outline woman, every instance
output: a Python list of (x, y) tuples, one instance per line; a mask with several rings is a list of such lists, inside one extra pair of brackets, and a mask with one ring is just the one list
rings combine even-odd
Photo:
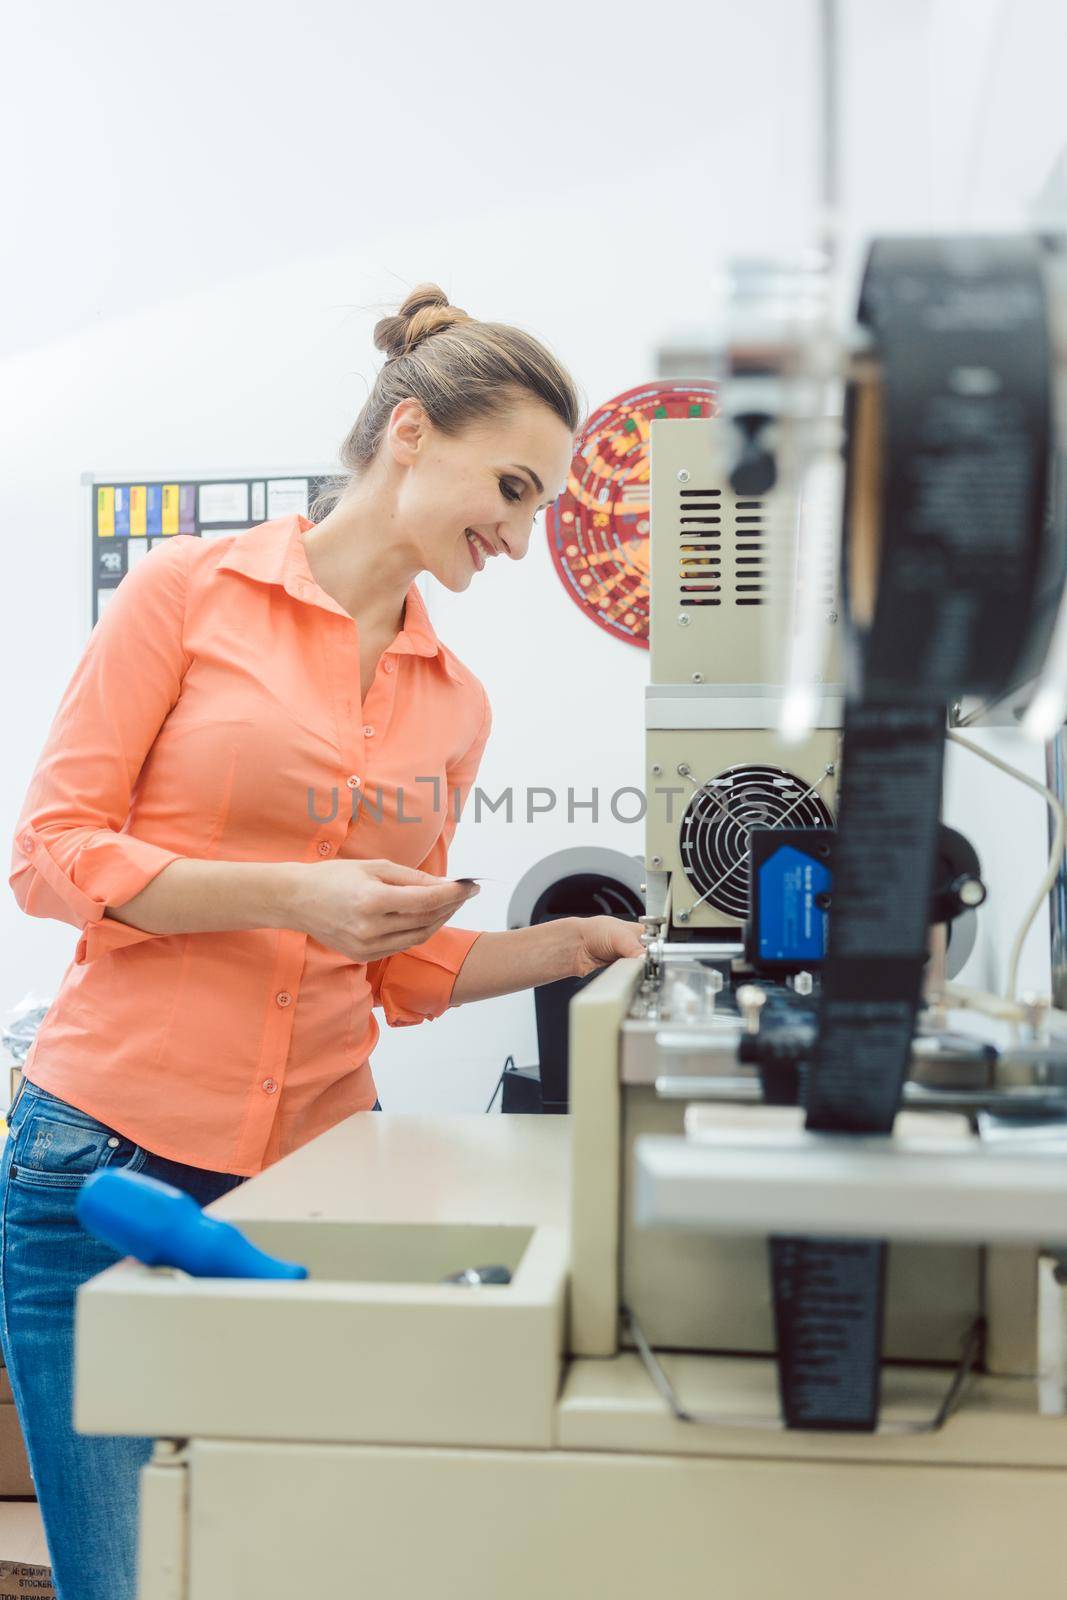
[(547, 350), (516, 328), (472, 320), (433, 285), (420, 286), (374, 333), (387, 359), (341, 454), (349, 473), (320, 522), (288, 516), (212, 542), (177, 535), (128, 573), (94, 631), (57, 712), (18, 821), (11, 886), (25, 912), (72, 921), (82, 937), (28, 1058), (0, 1164), (0, 1335), (42, 1509), (59, 1600), (121, 1600), (135, 1594), (136, 1484), (150, 1441), (77, 1435), (71, 1423), (74, 1291), (117, 1258), (78, 1227), (72, 1208), (86, 1175), (106, 1165), (150, 1173), (208, 1202), (354, 1112), (378, 1108), (369, 1059), (379, 1032), (373, 1005), (396, 1027), (434, 1018), (451, 1006), (538, 985), (642, 953), (638, 924), (600, 915), (493, 934), (444, 926), (475, 889), (446, 877), (447, 850), (489, 734), (492, 713), (482, 684), (435, 636), (414, 580), (425, 569), (455, 593), (465, 590), (492, 557), (523, 558), (535, 515), (564, 485), (580, 416), (572, 381)]

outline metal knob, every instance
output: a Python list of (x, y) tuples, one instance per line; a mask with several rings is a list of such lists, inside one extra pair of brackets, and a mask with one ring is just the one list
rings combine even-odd
[(766, 1000), (766, 993), (754, 984), (746, 984), (739, 987), (736, 994), (737, 1003), (743, 1019), (746, 1032), (751, 1035), (758, 1034), (760, 1023), (760, 1015)]

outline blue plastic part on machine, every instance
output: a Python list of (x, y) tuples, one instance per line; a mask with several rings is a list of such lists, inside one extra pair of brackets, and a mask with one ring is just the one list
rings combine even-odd
[(804, 967), (819, 966), (826, 954), (828, 907), (833, 882), (825, 831), (807, 830), (809, 838), (777, 842), (763, 837), (752, 853), (753, 889), (749, 949), (757, 963), (773, 966)]
[(85, 1230), (118, 1251), (152, 1266), (175, 1267), (193, 1276), (269, 1279), (303, 1279), (309, 1275), (306, 1266), (282, 1261), (258, 1249), (235, 1226), (220, 1219), (208, 1218), (193, 1198), (184, 1191), (146, 1175), (104, 1169), (88, 1178), (79, 1193), (74, 1211)]

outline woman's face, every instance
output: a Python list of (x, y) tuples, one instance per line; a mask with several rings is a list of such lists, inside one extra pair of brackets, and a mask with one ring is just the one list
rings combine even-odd
[(398, 472), (395, 512), (405, 539), (416, 546), (424, 568), (450, 590), (461, 593), (496, 555), (518, 560), (527, 553), (535, 517), (560, 494), (566, 482), (574, 447), (574, 436), (548, 407), (535, 399), (522, 399), (507, 417), (472, 425), (457, 437), (448, 437), (432, 426), (419, 402), (405, 399), (393, 409), (385, 442)]

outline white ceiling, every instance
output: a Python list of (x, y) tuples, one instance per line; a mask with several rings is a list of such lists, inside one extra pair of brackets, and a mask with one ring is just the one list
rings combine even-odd
[[(783, 161), (802, 157), (782, 118), (808, 83), (796, 70), (809, 45), (807, 0), (667, 0), (667, 4), (568, 4), (545, 0), (536, 7), (462, 0), (377, 7), (350, 0), (151, 3), (144, 0), (55, 0), (9, 7), (0, 42), (7, 65), (0, 118), (3, 146), (0, 354), (24, 349), (177, 294), (424, 218), (512, 206), (527, 196), (530, 232), (552, 228), (552, 197), (577, 186), (588, 194), (588, 229), (559, 243), (592, 273), (618, 270), (628, 253), (648, 248), (641, 226), (643, 189), (657, 168), (718, 144), (728, 165), (748, 155), (753, 183), (765, 191)], [(621, 216), (598, 205), (598, 180), (632, 179), (632, 203)], [(794, 127), (808, 122), (797, 105)]]
[[(580, 293), (670, 247), (670, 238), (649, 239), (641, 221), (649, 185), (678, 181), (680, 202), (719, 210), (725, 233), (748, 242), (767, 230), (796, 234), (815, 199), (816, 0), (543, 1), (536, 8), (489, 0), (412, 0), (395, 8), (342, 0), (151, 3), (144, 0), (57, 0), (9, 7), (0, 35), (6, 70), (0, 110), (2, 247), (0, 255), (0, 356), (29, 349), (138, 308), (420, 221), (499, 213), (513, 231), (516, 205), (532, 235), (551, 229), (560, 196), (585, 198), (587, 225), (558, 239)], [(1020, 206), (1067, 138), (1062, 78), (1067, 52), (1067, 5), (1051, 0), (842, 0), (845, 79), (843, 141), (849, 205), (894, 223), (971, 220)], [(633, 200), (619, 209), (618, 180), (628, 181)]]

